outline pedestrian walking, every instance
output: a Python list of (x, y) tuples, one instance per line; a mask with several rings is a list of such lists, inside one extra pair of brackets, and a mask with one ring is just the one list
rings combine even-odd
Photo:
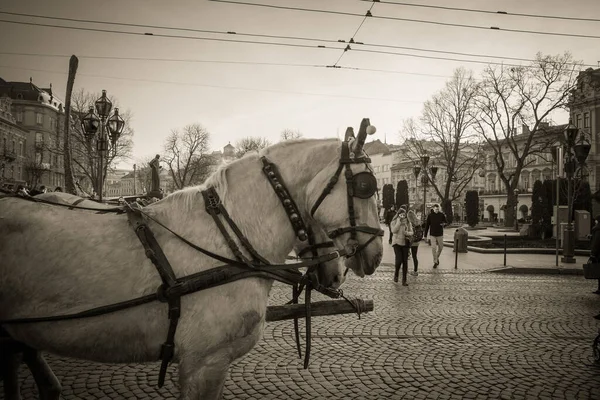
[(408, 286), (407, 280), (408, 264), (408, 257), (410, 250), (410, 242), (414, 233), (411, 225), (407, 218), (406, 210), (404, 208), (400, 208), (398, 212), (391, 222), (391, 230), (394, 235), (393, 238), (393, 247), (395, 255), (395, 269), (394, 282), (398, 282), (399, 271), (402, 269), (402, 286)]
[(424, 238), (427, 238), (429, 232), (432, 238), (431, 242), (434, 265), (433, 266), (434, 269), (439, 266), (439, 256), (443, 249), (443, 230), (446, 223), (446, 217), (440, 210), (439, 204), (434, 204), (432, 211), (427, 218), (424, 230)]
[(388, 226), (389, 234), (389, 244), (392, 244), (393, 232), (392, 234), (391, 223), (392, 219), (396, 216), (396, 212), (394, 204), (393, 206), (392, 204), (391, 208), (385, 211), (384, 219), (384, 223)]
[(423, 237), (423, 227), (421, 223), (414, 210), (409, 210), (407, 214), (407, 219), (411, 224), (413, 228), (413, 240), (412, 238), (410, 249), (413, 262), (414, 271), (411, 274), (418, 277), (418, 260), (417, 255), (418, 249)]
[[(596, 264), (600, 263), (600, 214), (594, 218), (594, 225), (592, 229), (590, 234), (591, 238), (590, 249), (590, 258), (588, 263)], [(600, 294), (600, 279), (598, 279), (598, 289), (593, 293)]]

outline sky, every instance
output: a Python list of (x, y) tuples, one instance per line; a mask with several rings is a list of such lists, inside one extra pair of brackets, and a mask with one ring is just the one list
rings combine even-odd
[[(8, 81), (30, 81), (43, 88), (51, 85), (59, 99), (65, 97), (69, 57), (74, 54), (80, 59), (74, 88), (97, 93), (104, 89), (118, 100), (120, 109), (131, 111), (134, 140), (133, 159), (119, 164), (122, 169), (162, 151), (165, 138), (173, 130), (198, 122), (211, 133), (210, 147), (215, 151), (246, 136), (262, 136), (275, 143), (284, 129), (298, 130), (307, 138), (342, 137), (348, 125), (357, 129), (361, 119), (368, 116), (378, 132), (370, 138), (398, 144), (403, 120), (420, 115), (424, 102), (441, 89), (456, 68), (463, 67), (478, 75), (489, 62), (527, 64), (507, 58), (533, 59), (536, 53), (557, 54), (567, 51), (588, 66), (597, 67), (600, 62), (600, 20), (590, 21), (542, 18), (408, 6), (414, 4), (525, 14), (594, 19), (600, 17), (600, 1), (515, 0), (388, 0), (402, 5), (356, 0), (233, 0), (229, 2), (202, 0), (139, 0), (90, 2), (77, 0), (0, 0), (0, 77)], [(366, 45), (353, 44), (348, 52), (343, 50), (351, 38)], [(500, 30), (469, 28), (464, 25), (502, 28)], [(510, 32), (506, 29), (546, 33)], [(323, 10), (317, 12), (289, 8)], [(369, 9), (373, 17), (363, 17)], [(469, 53), (467, 56), (443, 52)], [(69, 30), (55, 26), (77, 27)], [(264, 42), (240, 43), (231, 41)]]

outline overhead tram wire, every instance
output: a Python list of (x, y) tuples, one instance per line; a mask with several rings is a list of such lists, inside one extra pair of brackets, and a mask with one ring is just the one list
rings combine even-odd
[[(294, 40), (320, 42), (325, 43), (346, 44), (347, 42), (343, 40), (291, 36), (258, 34), (233, 31), (200, 30), (196, 29), (141, 24), (119, 23), (105, 21), (43, 16), (32, 14), (12, 13), (0, 11), (0, 14), (6, 14), (38, 18), (62, 20), (73, 22), (103, 24), (155, 29), (176, 30), (215, 34), (255, 37), (274, 39)], [(488, 58), (518, 61), (531, 62), (536, 61), (531, 59), (503, 56), (458, 52), (402, 46), (361, 42), (355, 42), (355, 44), (367, 46), (385, 48), (445, 54), (479, 58)], [(471, 60), (461, 60), (449, 59), (453, 61), (471, 62)], [(159, 36), (157, 35), (144, 33), (144, 36)], [(255, 42), (262, 44), (270, 44), (273, 42)], [(249, 41), (238, 41), (242, 43), (256, 43)], [(108, 31), (106, 32), (117, 33), (121, 33), (121, 31)], [(71, 27), (59, 26), (59, 28), (69, 29)], [(583, 66), (592, 67), (596, 65), (587, 64)], [(200, 40), (204, 39), (199, 37), (191, 37)], [(366, 19), (367, 16), (363, 16), (363, 24)], [(14, 23), (18, 23), (21, 21), (8, 21)], [(348, 50), (348, 44), (343, 50)], [(170, 37), (168, 34), (162, 37)], [(404, 55), (399, 52), (398, 55)], [(187, 38), (185, 37), (176, 37), (179, 38)], [(337, 47), (334, 49), (342, 49)], [(0, 22), (5, 22), (1, 19)], [(77, 26), (72, 29), (77, 29)], [(205, 40), (210, 40), (210, 37)], [(139, 33), (132, 33), (137, 34), (142, 35)]]
[(592, 18), (574, 17), (570, 17), (538, 14), (518, 13), (503, 11), (496, 11), (477, 9), (443, 6), (420, 4), (399, 2), (380, 0), (359, 0), (361, 1), (400, 6), (421, 8), (438, 9), (452, 11), (501, 15), (532, 18), (551, 19), (572, 21), (593, 22), (600, 22), (600, 19)]
[[(119, 60), (144, 61), (175, 62), (206, 63), (224, 64), (273, 66), (292, 67), (323, 68), (329, 68), (324, 64), (309, 64), (287, 63), (257, 62), (252, 61), (218, 60), (179, 59), (157, 58), (135, 57), (103, 56), (98, 56), (76, 55), (80, 59), (96, 59)], [(425, 73), (393, 70), (376, 69), (346, 66), (338, 66), (339, 69), (353, 70), (358, 71), (387, 73), (442, 78), (451, 78), (450, 75), (429, 74)], [(32, 53), (10, 52), (0, 52), (0, 55), (7, 55), (58, 58), (70, 58), (72, 55), (62, 54), (50, 54)], [(17, 68), (15, 67), (6, 67), (9, 68)]]
[[(357, 34), (362, 27), (367, 18), (371, 15), (371, 11), (374, 6), (375, 3), (372, 3), (371, 7), (369, 9), (362, 20), (360, 24), (353, 34), (348, 42), (348, 43), (355, 43), (354, 39)], [(347, 46), (337, 60), (332, 66), (333, 68), (337, 68), (339, 63), (343, 57), (347, 52), (347, 51), (351, 49), (350, 44), (347, 45)]]
[[(206, 84), (155, 80), (139, 78), (125, 78), (81, 73), (77, 75), (95, 78), (119, 80), (123, 81), (140, 82), (157, 83), (201, 87), (258, 92), (305, 95), (309, 96), (326, 97), (342, 98), (362, 100), (379, 101), (402, 103), (416, 103), (421, 104), (427, 101), (407, 100), (370, 97), (343, 95), (320, 93), (301, 92), (280, 90), (259, 88), (251, 88)], [(5, 68), (31, 71), (65, 75), (69, 73), (62, 71), (53, 71), (37, 69), (0, 65), (0, 68)]]
[(285, 39), (292, 40), (317, 41), (332, 43), (337, 43), (337, 40), (318, 39), (310, 38), (275, 35), (261, 34), (244, 33), (233, 31), (227, 31), (207, 30), (182, 27), (163, 26), (159, 25), (144, 24), (124, 23), (109, 21), (92, 20), (84, 19), (47, 16), (32, 14), (19, 13), (0, 11), (0, 14), (54, 20), (93, 24), (100, 24), (127, 27), (139, 28), (156, 29), (178, 31), (200, 33), (232, 35), (272, 39)]
[[(506, 32), (541, 35), (585, 38), (596, 39), (600, 39), (599, 35), (590, 35), (566, 33), (522, 30), (516, 29), (507, 29), (494, 26), (489, 27), (436, 21), (406, 18), (386, 16), (381, 16), (373, 15), (372, 18), (376, 19), (391, 20), (418, 23), (463, 28), (483, 30), (493, 30)], [(294, 11), (300, 11), (350, 16), (363, 17), (363, 15), (355, 13), (316, 9), (303, 8), (299, 7), (277, 6), (268, 4), (252, 3), (229, 0), (209, 0), (213, 2), (250, 6), (271, 8)]]
[(0, 22), (24, 25), (77, 30), (88, 31), (104, 33), (121, 34), (136, 36), (149, 36), (156, 37), (195, 40), (199, 40), (221, 42), (238, 43), (249, 44), (268, 45), (299, 48), (309, 48), (314, 49), (318, 48), (327, 49), (341, 50), (343, 48), (335, 47), (331, 47), (323, 45), (311, 45), (287, 43), (267, 42), (218, 38), (198, 37), (194, 36), (170, 35), (155, 33), (148, 33), (124, 31), (110, 30), (97, 28), (79, 27), (45, 24), (20, 21), (13, 21), (0, 19)]

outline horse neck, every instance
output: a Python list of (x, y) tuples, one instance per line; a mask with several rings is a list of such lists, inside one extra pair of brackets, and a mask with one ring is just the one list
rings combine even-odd
[[(193, 203), (181, 206), (182, 196), (176, 193), (156, 204), (156, 210), (185, 233), (185, 237), (192, 237), (199, 243), (205, 242), (207, 237), (221, 234), (217, 229), (214, 222), (205, 209), (200, 191), (209, 186), (215, 187), (228, 214), (259, 254), (273, 262), (282, 262), (292, 249), (296, 241), (296, 236), (285, 211), (277, 195), (262, 171), (262, 163), (257, 155), (249, 155), (226, 166), (216, 172), (200, 187), (184, 189), (185, 192), (195, 193)], [(308, 140), (284, 145), (277, 145), (264, 152), (266, 157), (277, 166), (287, 188), (306, 222), (309, 212), (306, 206), (306, 186), (318, 172), (330, 164), (335, 146), (339, 146), (339, 141)]]

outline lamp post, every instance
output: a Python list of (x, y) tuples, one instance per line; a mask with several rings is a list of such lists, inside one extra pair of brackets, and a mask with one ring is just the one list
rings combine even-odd
[(580, 143), (575, 145), (579, 129), (572, 124), (571, 118), (568, 124), (564, 131), (566, 149), (565, 150), (565, 157), (564, 170), (567, 174), (568, 192), (568, 213), (567, 224), (563, 246), (563, 257), (560, 262), (567, 263), (575, 263), (574, 252), (575, 236), (572, 222), (573, 206), (573, 180), (575, 175), (578, 171), (582, 172), (585, 167), (585, 162), (589, 153), (591, 146), (582, 133), (580, 136)]
[(553, 164), (555, 183), (555, 209), (556, 214), (554, 223), (556, 227), (555, 260), (555, 264), (558, 268), (559, 258), (559, 248), (560, 226), (559, 206), (560, 188), (560, 177), (562, 174), (561, 168), (562, 160), (562, 148), (558, 143), (552, 147), (551, 151), (552, 157), (554, 164)]
[(421, 181), (423, 186), (423, 211), (422, 218), (423, 222), (427, 217), (426, 210), (426, 199), (427, 187), (429, 180), (433, 181), (438, 171), (438, 167), (434, 166), (430, 167), (429, 170), (427, 169), (430, 158), (427, 154), (420, 156), (421, 166), (417, 165), (413, 166), (413, 170), (416, 180), (418, 177), (420, 172), (422, 171)]
[(518, 233), (519, 232), (518, 221), (518, 198), (520, 191), (517, 189), (515, 189), (513, 193), (514, 193), (515, 199), (515, 229)]
[(88, 112), (82, 119), (81, 125), (90, 146), (94, 138), (96, 142), (96, 151), (98, 159), (97, 170), (97, 186), (95, 190), (99, 197), (99, 201), (102, 201), (104, 170), (104, 163), (109, 147), (109, 141), (107, 137), (107, 130), (109, 131), (110, 137), (110, 149), (115, 155), (116, 151), (116, 144), (124, 128), (124, 120), (120, 117), (118, 108), (114, 108), (114, 113), (109, 117), (112, 107), (112, 103), (107, 97), (106, 90), (102, 90), (102, 95), (95, 103), (96, 112), (94, 112), (94, 107), (90, 107)]

